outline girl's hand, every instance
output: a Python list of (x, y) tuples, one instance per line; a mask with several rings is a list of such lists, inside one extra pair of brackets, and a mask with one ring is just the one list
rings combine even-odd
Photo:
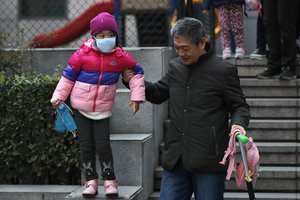
[(129, 107), (132, 107), (133, 111), (133, 115), (132, 113), (133, 117), (137, 112), (139, 110), (139, 106), (140, 102), (136, 101), (131, 101), (129, 105)]
[(58, 99), (51, 99), (51, 102), (54, 108), (58, 108), (59, 106), (62, 102), (62, 100)]

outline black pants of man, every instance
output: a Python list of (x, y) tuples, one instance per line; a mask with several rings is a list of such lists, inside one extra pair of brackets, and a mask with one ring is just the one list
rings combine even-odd
[(285, 66), (295, 66), (296, 55), (296, 51), (297, 51), (295, 42), (296, 38), (296, 23), (298, 12), (297, 13), (298, 8), (299, 0), (288, 0), (290, 1), (282, 0), (264, 0), (262, 5), (264, 10), (263, 17), (263, 21), (265, 26), (267, 42), (269, 49), (268, 63), (268, 67), (275, 70), (279, 70)]

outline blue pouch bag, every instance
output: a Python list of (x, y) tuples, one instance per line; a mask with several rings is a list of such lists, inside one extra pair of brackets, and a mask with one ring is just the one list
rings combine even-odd
[(56, 110), (56, 118), (55, 123), (54, 130), (60, 133), (70, 132), (72, 133), (75, 138), (76, 136), (76, 131), (77, 127), (73, 117), (71, 113), (72, 112), (70, 108), (64, 103), (61, 103), (59, 107)]

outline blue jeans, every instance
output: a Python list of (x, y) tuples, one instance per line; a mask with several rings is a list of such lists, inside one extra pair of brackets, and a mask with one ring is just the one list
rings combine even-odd
[(209, 173), (211, 174), (189, 172), (183, 168), (182, 162), (180, 159), (174, 168), (175, 169), (169, 170), (164, 170), (163, 173), (160, 194), (160, 200), (190, 200), (193, 192), (196, 200), (223, 200), (224, 187), (226, 174), (224, 173)]

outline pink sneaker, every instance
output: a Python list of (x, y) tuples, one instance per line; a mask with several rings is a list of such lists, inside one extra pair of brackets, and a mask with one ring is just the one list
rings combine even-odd
[(225, 60), (231, 59), (231, 55), (232, 57), (231, 53), (232, 53), (230, 48), (226, 47), (228, 48), (224, 48), (222, 54), (222, 59)]
[(118, 195), (118, 184), (116, 180), (104, 180), (104, 185), (105, 193), (107, 197), (117, 197)]
[(236, 48), (235, 59), (243, 59), (245, 52), (246, 51), (242, 48)]
[(98, 183), (97, 179), (94, 179), (86, 182), (84, 187), (83, 189), (82, 196), (89, 198), (95, 197), (98, 193)]

